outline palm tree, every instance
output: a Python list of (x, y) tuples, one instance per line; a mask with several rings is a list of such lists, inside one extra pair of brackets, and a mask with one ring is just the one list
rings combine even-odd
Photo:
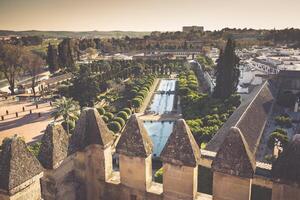
[(80, 108), (78, 102), (73, 100), (72, 98), (67, 98), (63, 97), (62, 99), (59, 99), (53, 104), (55, 108), (55, 110), (52, 114), (53, 118), (54, 116), (54, 120), (55, 120), (61, 117), (62, 117), (67, 126), (67, 131), (69, 134), (69, 122), (71, 121), (75, 122), (78, 118), (80, 113)]

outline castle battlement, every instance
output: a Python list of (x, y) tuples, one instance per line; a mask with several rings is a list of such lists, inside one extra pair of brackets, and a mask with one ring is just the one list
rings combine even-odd
[[(71, 200), (143, 200), (241, 200), (251, 200), (251, 188), (254, 183), (258, 184), (264, 181), (255, 175), (258, 166), (249, 145), (238, 127), (230, 128), (218, 152), (203, 151), (202, 155), (187, 124), (181, 119), (176, 121), (174, 128), (160, 156), (163, 164), (163, 184), (152, 181), (152, 156), (153, 144), (142, 122), (137, 115), (132, 115), (126, 125), (121, 135), (117, 139), (109, 130), (96, 109), (88, 108), (83, 110), (76, 126), (74, 133), (70, 138), (61, 125), (49, 124), (42, 139), (42, 146), (37, 160), (27, 149), (26, 145), (20, 138), (14, 138), (6, 141), (0, 154), (0, 200), (13, 199), (39, 199), (52, 200), (56, 199)], [(272, 170), (272, 178), (268, 179), (272, 186), (272, 200), (296, 200), (300, 198), (299, 164), (300, 146), (299, 139), (295, 138), (275, 163)], [(198, 166), (204, 163), (206, 167), (210, 166), (213, 173), (213, 195), (207, 195), (198, 192)], [(117, 171), (113, 166), (113, 154), (119, 155), (119, 167)], [(213, 158), (211, 163), (204, 162), (208, 157)]]

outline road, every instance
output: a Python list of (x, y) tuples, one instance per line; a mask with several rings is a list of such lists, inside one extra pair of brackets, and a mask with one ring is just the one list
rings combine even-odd
[[(22, 102), (24, 103), (17, 102), (13, 102), (0, 107), (0, 116), (4, 117), (3, 122), (0, 118), (0, 146), (3, 139), (7, 137), (11, 137), (17, 135), (24, 138), (25, 142), (30, 142), (35, 141), (40, 139), (43, 133), (47, 126), (53, 119), (51, 116), (52, 111), (52, 107), (50, 107), (49, 102), (39, 104), (38, 110), (33, 102)], [(9, 115), (6, 115), (6, 110), (9, 110)], [(18, 117), (16, 117), (16, 112), (18, 112)], [(32, 114), (30, 114), (30, 110), (32, 110)], [(23, 106), (25, 110), (23, 113)], [(40, 117), (39, 115), (40, 112)]]

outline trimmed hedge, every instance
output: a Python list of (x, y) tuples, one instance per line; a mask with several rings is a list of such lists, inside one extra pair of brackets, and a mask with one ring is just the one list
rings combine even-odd
[(124, 111), (120, 111), (117, 115), (117, 117), (119, 117), (123, 119), (125, 121), (127, 121), (129, 117), (127, 113)]
[(116, 117), (112, 120), (118, 122), (121, 126), (122, 128), (124, 126), (126, 122), (125, 121), (123, 118), (119, 117)]
[(114, 116), (112, 113), (108, 112), (103, 115), (105, 116), (110, 120), (111, 120), (115, 117)]
[(119, 122), (115, 121), (113, 121), (108, 124), (108, 128), (115, 133), (119, 132), (121, 129), (122, 128)]
[(125, 108), (121, 110), (125, 112), (128, 114), (129, 117), (132, 113), (132, 112), (130, 108)]
[(143, 99), (148, 95), (146, 93), (141, 91), (142, 92), (138, 92), (137, 95), (137, 96), (141, 96)]
[(142, 105), (143, 100), (140, 98), (134, 98), (132, 101), (132, 103), (133, 107), (138, 108)]
[(106, 116), (102, 116), (103, 121), (106, 123), (110, 122), (109, 121), (108, 117)]
[(104, 115), (106, 112), (104, 108), (100, 107), (98, 108), (97, 109), (97, 110), (100, 115)]

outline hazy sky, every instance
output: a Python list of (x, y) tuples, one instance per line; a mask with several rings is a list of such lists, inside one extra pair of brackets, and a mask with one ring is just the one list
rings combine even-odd
[(11, 30), (62, 30), (85, 31), (98, 30), (102, 31), (107, 30), (125, 30), (148, 31), (158, 30), (163, 31), (168, 31), (180, 30), (183, 25), (202, 25), (208, 30), (220, 29), (224, 27), (250, 28), (282, 28), (291, 27), (300, 28), (300, 0), (0, 0), (0, 29)]

